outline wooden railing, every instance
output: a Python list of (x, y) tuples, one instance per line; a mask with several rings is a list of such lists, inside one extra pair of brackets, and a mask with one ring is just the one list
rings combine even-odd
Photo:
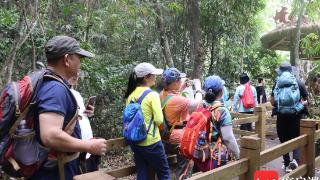
[[(246, 123), (250, 123), (255, 122), (255, 132), (240, 130), (235, 128), (233, 132), (242, 136), (252, 136), (259, 137), (264, 140), (260, 142), (259, 147), (264, 148), (265, 131), (264, 126), (266, 118), (266, 111), (264, 107), (255, 107), (255, 113), (253, 114), (231, 113), (232, 118), (234, 119), (233, 122), (234, 125), (240, 125)], [(82, 175), (77, 176), (73, 179), (79, 180), (92, 179), (88, 177), (98, 177), (108, 179), (125, 177), (135, 173), (135, 167), (133, 164), (132, 166), (122, 167), (118, 169), (108, 170), (104, 169), (100, 169), (99, 172), (90, 173)], [(107, 140), (107, 150), (117, 149), (122, 148), (127, 146), (123, 138), (117, 138), (113, 139)], [(168, 155), (168, 160), (170, 166), (176, 164), (176, 155)], [(237, 166), (235, 167), (231, 166), (231, 170), (233, 169), (240, 174), (247, 170), (242, 168), (242, 169)], [(240, 165), (241, 167), (248, 162), (242, 160)], [(223, 166), (224, 168), (228, 168), (233, 163)], [(100, 174), (105, 174), (106, 176), (104, 177)], [(230, 173), (234, 175), (234, 173)]]
[(315, 142), (319, 139), (320, 135), (320, 130), (316, 130), (317, 125), (316, 120), (302, 120), (300, 124), (300, 136), (296, 138), (266, 150), (261, 151), (261, 138), (257, 137), (247, 136), (241, 138), (241, 146), (240, 155), (241, 159), (239, 161), (233, 162), (222, 167), (194, 176), (189, 179), (201, 179), (206, 180), (212, 179), (215, 177), (220, 177), (220, 179), (230, 179), (239, 176), (241, 180), (252, 180), (254, 176), (254, 172), (260, 169), (260, 166), (265, 164), (295, 149), (300, 148), (301, 150), (301, 154), (300, 163), (299, 167), (282, 177), (284, 179), (288, 178), (309, 177), (314, 177), (315, 173), (315, 167), (320, 165), (320, 157), (315, 157)]
[[(237, 129), (234, 129), (234, 132), (241, 135), (245, 135), (240, 139), (240, 160), (229, 163), (226, 165), (216, 169), (203, 173), (198, 173), (190, 178), (188, 179), (231, 179), (235, 177), (240, 177), (241, 180), (249, 180), (253, 179), (255, 171), (260, 169), (261, 166), (295, 149), (300, 148), (301, 152), (300, 164), (298, 168), (282, 177), (282, 178), (307, 177), (313, 177), (315, 173), (315, 167), (320, 167), (320, 157), (315, 157), (315, 147), (314, 143), (320, 138), (320, 130), (316, 130), (317, 125), (316, 120), (302, 120), (300, 126), (300, 136), (291, 140), (268, 149), (264, 150), (265, 144), (266, 126), (265, 126), (267, 118), (266, 115), (266, 111), (271, 109), (270, 105), (266, 104), (255, 108), (255, 114), (251, 115), (236, 113), (230, 113), (234, 119), (233, 124), (238, 125), (245, 123), (250, 123), (255, 122), (255, 132), (250, 132)], [(135, 166), (131, 166), (113, 170), (107, 171), (103, 169), (99, 171), (101, 176), (101, 171), (108, 176), (109, 180), (111, 176), (117, 178), (124, 177), (129, 175), (135, 173)], [(122, 137), (117, 139), (108, 140), (108, 149), (118, 148), (127, 146)], [(172, 155), (167, 157), (171, 160), (171, 164), (176, 163), (175, 155)], [(274, 121), (276, 120), (272, 119), (270, 120)]]
[[(265, 149), (265, 141), (266, 131), (265, 127), (266, 121), (266, 108), (263, 106), (256, 106), (254, 110), (254, 114), (249, 114), (237, 113), (231, 112), (231, 115), (233, 119), (233, 125), (239, 125), (247, 123), (251, 123), (255, 122), (255, 130), (254, 132), (236, 129), (234, 127), (233, 132), (236, 134), (238, 134), (242, 136), (256, 136), (261, 138), (262, 140), (260, 144), (261, 149)], [(242, 139), (238, 140), (238, 144), (241, 144), (240, 140)]]

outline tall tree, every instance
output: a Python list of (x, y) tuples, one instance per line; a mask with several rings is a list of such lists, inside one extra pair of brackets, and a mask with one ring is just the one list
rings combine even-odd
[(168, 38), (166, 34), (164, 19), (162, 14), (160, 5), (159, 0), (154, 0), (154, 4), (155, 10), (157, 17), (157, 25), (160, 35), (160, 43), (161, 47), (165, 60), (165, 62), (166, 66), (170, 67), (174, 67), (173, 57), (172, 59), (172, 57), (170, 48)]
[(202, 57), (201, 37), (200, 22), (200, 11), (199, 4), (198, 0), (187, 0), (187, 6), (188, 12), (187, 10), (188, 15), (189, 25), (189, 30), (191, 34), (192, 39), (191, 58), (193, 62), (193, 68), (191, 76), (193, 78), (202, 78), (203, 74), (203, 70), (204, 60)]
[[(304, 11), (305, 4), (304, 0), (300, 0), (300, 8), (297, 22), (296, 27), (296, 35), (294, 43), (294, 58), (291, 58), (291, 64), (297, 67), (297, 72), (300, 72), (300, 67), (299, 50), (300, 45), (301, 27), (301, 21)], [(296, 75), (299, 76), (299, 74)]]

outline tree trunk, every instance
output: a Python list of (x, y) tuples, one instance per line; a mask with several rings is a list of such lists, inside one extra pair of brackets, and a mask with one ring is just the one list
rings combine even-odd
[(90, 29), (92, 25), (91, 23), (92, 17), (92, 12), (93, 8), (91, 7), (94, 5), (90, 4), (95, 2), (93, 1), (87, 0), (85, 1), (86, 11), (86, 26), (84, 34), (84, 40), (86, 43), (89, 39), (89, 35)]
[(214, 56), (215, 48), (214, 50), (215, 46), (215, 35), (213, 31), (211, 41), (211, 49), (210, 53), (211, 55), (210, 60), (210, 64), (208, 72), (208, 76), (209, 75), (213, 74), (214, 70), (214, 60), (215, 60)]
[(300, 6), (301, 4), (298, 20), (297, 19), (296, 32), (297, 30), (294, 46), (294, 56), (295, 54), (294, 59), (295, 65), (297, 69), (297, 73), (296, 76), (299, 77), (300, 72), (300, 68), (299, 51), (300, 44), (301, 28), (301, 21), (304, 10), (305, 3), (304, 0), (300, 0)]
[(155, 5), (155, 9), (157, 16), (157, 24), (160, 34), (160, 42), (161, 48), (165, 58), (165, 62), (166, 66), (170, 67), (174, 67), (174, 64), (170, 49), (170, 48), (167, 35), (166, 34), (164, 22), (163, 17), (161, 11), (160, 4), (158, 0), (154, 0)]
[(189, 58), (190, 56), (189, 51), (190, 45), (189, 36), (187, 31), (184, 31), (183, 46), (183, 52), (181, 64), (182, 68), (181, 70), (183, 70), (181, 71), (187, 73), (187, 68), (186, 68), (190, 63), (189, 64), (190, 58)]
[[(37, 54), (34, 39), (32, 33), (30, 33), (30, 38), (32, 45), (32, 70), (35, 71), (36, 69), (36, 60)], [(35, 0), (34, 3), (35, 4), (30, 4), (29, 6), (31, 10), (32, 16), (32, 22), (36, 22), (38, 17), (38, 0)], [(31, 28), (28, 22), (26, 11), (27, 12), (26, 6), (23, 10), (24, 18), (26, 26), (28, 31), (30, 31), (30, 27)]]
[(244, 59), (245, 53), (246, 39), (246, 30), (244, 31), (243, 40), (242, 55), (241, 61), (240, 64), (241, 70), (240, 68), (241, 71), (239, 72), (243, 73), (244, 69)]
[(191, 75), (192, 78), (197, 78), (201, 79), (203, 75), (203, 69), (204, 61), (202, 58), (201, 38), (200, 23), (200, 12), (198, 0), (187, 0), (188, 14), (188, 18), (190, 22), (189, 29), (192, 38), (193, 44), (192, 49), (194, 49), (190, 52), (193, 52), (192, 55), (191, 59), (193, 60), (193, 71)]

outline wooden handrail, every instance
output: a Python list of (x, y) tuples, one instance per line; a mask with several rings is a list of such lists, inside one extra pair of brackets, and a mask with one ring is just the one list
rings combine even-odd
[(134, 165), (131, 166), (123, 167), (116, 169), (111, 170), (106, 172), (106, 174), (108, 174), (114, 177), (119, 178), (128, 176), (132, 174), (136, 173), (136, 169)]
[(271, 111), (273, 107), (270, 102), (265, 102), (267, 103), (259, 104), (259, 106), (263, 106), (269, 111), (270, 109)]
[(243, 118), (255, 116), (256, 115), (250, 114), (241, 113), (235, 112), (230, 112), (232, 118)]
[(248, 117), (244, 117), (237, 119), (236, 119), (232, 121), (233, 125), (238, 125), (248, 123), (257, 122), (258, 120), (258, 116), (250, 116)]
[(229, 164), (223, 166), (204, 173), (202, 173), (198, 175), (193, 176), (188, 180), (196, 180), (194, 179), (200, 180), (219, 179), (231, 179), (247, 172), (248, 170), (248, 159), (244, 158), (237, 161), (229, 163)]
[(238, 134), (242, 136), (249, 136), (257, 133), (249, 131), (244, 130), (240, 130), (235, 128), (233, 128), (233, 132), (234, 134)]
[(307, 166), (306, 164), (302, 164), (291, 172), (281, 177), (281, 179), (292, 179), (289, 177), (303, 177), (307, 172)]
[(307, 141), (307, 135), (302, 135), (298, 137), (293, 139), (286, 142), (273, 147), (261, 152), (260, 155), (260, 165), (263, 165), (285, 154), (305, 145), (306, 145)]
[(107, 150), (115, 149), (117, 148), (126, 147), (127, 145), (123, 137), (119, 138), (111, 139), (107, 140)]

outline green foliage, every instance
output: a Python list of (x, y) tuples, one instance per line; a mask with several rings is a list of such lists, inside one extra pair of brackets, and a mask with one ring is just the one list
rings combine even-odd
[[(82, 47), (94, 52), (97, 56), (94, 60), (84, 59), (82, 65), (82, 75), (77, 88), (86, 99), (93, 95), (97, 96), (96, 112), (95, 116), (91, 122), (96, 136), (110, 138), (121, 136), (121, 113), (124, 106), (123, 95), (126, 89), (128, 77), (134, 66), (141, 62), (149, 62), (164, 69), (164, 60), (159, 40), (160, 36), (158, 27), (156, 22), (157, 16), (155, 12), (154, 5), (151, 1), (139, 1), (127, 0), (105, 1), (92, 0), (88, 1), (58, 1), (39, 0), (39, 22), (32, 33), (34, 47), (30, 37), (18, 52), (15, 61), (13, 75), (14, 81), (32, 69), (33, 47), (36, 51), (36, 59), (45, 62), (43, 47), (47, 40), (56, 35), (63, 34), (72, 36), (80, 41)], [(244, 71), (248, 72), (253, 80), (259, 76), (273, 78), (274, 70), (282, 59), (276, 52), (262, 49), (259, 43), (260, 28), (264, 21), (263, 16), (259, 16), (265, 6), (266, 0), (246, 1), (229, 0), (225, 1), (217, 0), (203, 0), (199, 2), (200, 7), (201, 43), (205, 65), (205, 75), (217, 74), (224, 78), (231, 89), (238, 83), (238, 77), (241, 72), (240, 60), (244, 59)], [(160, 5), (170, 46), (171, 53), (176, 67), (190, 75), (192, 70), (191, 49), (192, 44), (188, 27), (189, 23), (186, 13), (186, 3), (182, 0), (175, 1), (160, 1)], [(0, 64), (4, 67), (3, 60), (9, 55), (13, 40), (17, 22), (20, 16), (18, 7), (13, 3), (8, 3), (5, 7), (1, 7), (0, 16)], [(28, 11), (26, 21), (30, 24), (32, 17), (32, 13)], [(32, 2), (26, 1), (27, 4)]]
[(301, 48), (303, 52), (303, 54), (307, 56), (308, 57), (320, 56), (320, 44), (319, 35), (314, 33), (311, 33), (306, 36), (306, 37), (301, 40)]
[(306, 0), (293, 0), (291, 3), (292, 10), (290, 15), (293, 16), (297, 16), (299, 12), (301, 6), (301, 2), (304, 1), (305, 4), (305, 9), (304, 11), (307, 16), (313, 21), (315, 21), (319, 19), (320, 4), (320, 0), (305, 1)]
[(0, 48), (1, 49), (0, 54), (0, 64), (5, 58), (6, 54), (8, 54), (10, 50), (8, 47), (9, 47), (12, 45), (14, 36), (17, 32), (15, 31), (17, 22), (19, 17), (17, 12), (16, 9), (12, 8), (13, 9), (2, 9), (0, 12), (0, 33), (1, 37)]

